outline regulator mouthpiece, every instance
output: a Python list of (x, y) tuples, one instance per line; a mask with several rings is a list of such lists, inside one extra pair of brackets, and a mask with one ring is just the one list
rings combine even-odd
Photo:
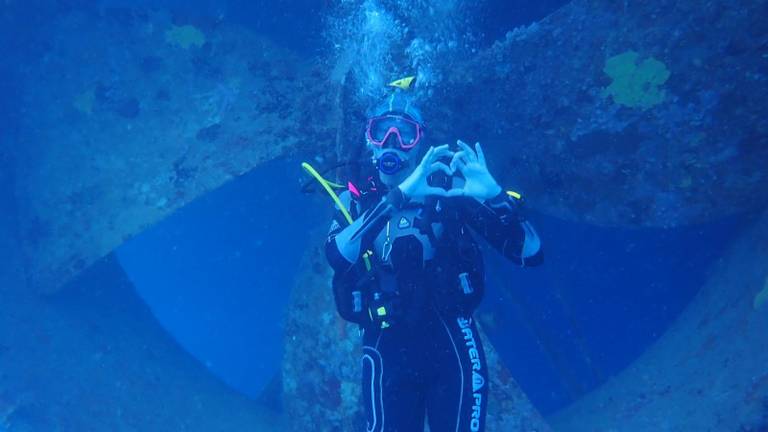
[(384, 152), (375, 162), (376, 166), (379, 171), (383, 173), (388, 175), (392, 175), (398, 172), (405, 167), (406, 163), (396, 152)]

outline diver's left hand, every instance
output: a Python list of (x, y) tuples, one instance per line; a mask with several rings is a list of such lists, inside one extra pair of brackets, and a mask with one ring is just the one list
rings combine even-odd
[(480, 200), (484, 200), (492, 198), (499, 194), (502, 190), (488, 170), (485, 157), (479, 142), (475, 144), (475, 148), (473, 149), (461, 140), (456, 140), (461, 150), (455, 153), (450, 163), (450, 167), (451, 171), (459, 171), (465, 179), (465, 184), (454, 195), (459, 194), (465, 196), (469, 196)]

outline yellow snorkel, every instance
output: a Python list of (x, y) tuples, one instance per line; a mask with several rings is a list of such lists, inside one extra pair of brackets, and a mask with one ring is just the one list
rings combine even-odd
[(332, 188), (334, 187), (339, 188), (344, 188), (344, 186), (336, 183), (331, 182), (323, 178), (319, 172), (307, 162), (302, 162), (301, 166), (320, 183), (340, 210), (349, 224), (352, 224), (353, 220), (351, 216), (340, 200), (338, 196)]

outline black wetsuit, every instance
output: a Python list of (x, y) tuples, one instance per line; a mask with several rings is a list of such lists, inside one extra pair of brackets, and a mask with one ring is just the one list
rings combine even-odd
[(327, 257), (335, 271), (333, 285), (337, 309), (343, 318), (359, 324), (364, 331), (362, 360), (363, 382), (363, 401), (367, 419), (367, 430), (411, 432), (423, 430), (425, 412), (432, 431), (484, 431), (488, 396), (488, 377), (485, 356), (472, 314), (483, 296), (484, 282), (482, 255), (469, 229), (481, 236), (506, 257), (521, 265), (537, 265), (542, 259), (537, 237), (535, 252), (526, 257), (523, 252), (527, 234), (535, 236), (535, 232), (523, 218), (517, 200), (503, 193), (483, 203), (471, 198), (429, 198), (423, 203), (407, 203), (398, 189), (386, 194), (373, 190), (356, 197), (347, 192), (340, 197), (354, 219), (365, 218), (365, 230), (358, 233), (362, 238), (362, 252), (369, 251), (370, 271), (363, 258), (351, 263), (342, 255), (334, 238), (347, 224), (340, 211), (333, 220), (326, 248)]

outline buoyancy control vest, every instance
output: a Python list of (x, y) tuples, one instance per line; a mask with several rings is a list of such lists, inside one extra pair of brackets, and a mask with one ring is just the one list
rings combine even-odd
[[(366, 250), (371, 267), (369, 271), (360, 259), (348, 272), (334, 275), (333, 288), (337, 309), (342, 317), (363, 326), (376, 325), (384, 328), (394, 325), (414, 325), (428, 308), (433, 307), (445, 316), (469, 315), (477, 307), (484, 293), (484, 269), (481, 251), (465, 224), (460, 220), (460, 212), (454, 206), (461, 204), (451, 199), (431, 197), (420, 203), (412, 203), (393, 213), (384, 228), (363, 241), (363, 245), (370, 245), (370, 250)], [(350, 212), (356, 215), (362, 214), (380, 199), (381, 194), (368, 192), (354, 198), (350, 205)]]

